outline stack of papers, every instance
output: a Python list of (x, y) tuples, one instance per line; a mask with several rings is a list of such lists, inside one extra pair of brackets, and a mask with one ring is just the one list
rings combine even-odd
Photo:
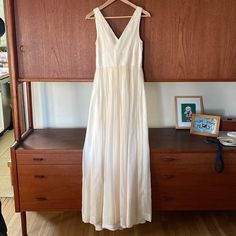
[(221, 131), (219, 134), (218, 140), (224, 145), (227, 146), (235, 146), (236, 148), (236, 132), (232, 131), (233, 132), (225, 131)]
[(8, 65), (8, 56), (7, 52), (0, 52), (0, 76), (1, 76), (8, 73), (9, 72)]

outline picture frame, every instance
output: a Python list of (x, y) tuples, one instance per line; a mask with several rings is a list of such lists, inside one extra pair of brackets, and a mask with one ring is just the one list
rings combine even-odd
[(201, 114), (193, 114), (192, 117), (192, 119), (190, 133), (193, 134), (211, 137), (217, 137), (219, 136), (220, 118), (221, 118), (220, 116)]
[(175, 103), (176, 123), (176, 129), (190, 129), (191, 127), (192, 114), (204, 113), (203, 106), (203, 100), (202, 96), (175, 96)]

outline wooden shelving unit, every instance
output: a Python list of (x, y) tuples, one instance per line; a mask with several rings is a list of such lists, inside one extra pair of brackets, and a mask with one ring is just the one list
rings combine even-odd
[[(86, 13), (102, 2), (93, 0), (81, 1), (73, 0), (69, 2), (62, 0), (57, 1), (47, 0), (36, 1), (28, 0), (5, 0), (5, 10), (7, 23), (8, 45), (13, 111), (13, 118), (15, 137), (15, 143), (11, 149), (14, 193), (16, 211), (21, 213), (22, 227), (22, 235), (27, 236), (26, 217), (26, 211), (81, 210), (82, 174), (82, 151), (86, 129), (34, 129), (33, 123), (31, 89), (31, 82), (72, 82), (91, 81), (95, 68), (95, 33), (94, 22), (84, 20)], [(236, 33), (235, 26), (235, 12), (231, 10), (236, 6), (235, 0), (228, 0), (226, 4), (221, 1), (185, 1), (184, 5), (179, 1), (169, 1), (165, 0), (151, 1), (139, 0), (138, 4), (151, 11), (152, 17), (150, 21), (142, 22), (141, 36), (144, 42), (144, 70), (147, 81), (156, 82), (189, 81), (236, 81), (235, 53), (236, 49), (234, 45)], [(236, 148), (224, 148), (225, 170), (222, 174), (215, 173), (214, 166), (216, 148), (214, 144), (207, 144), (202, 137), (191, 136), (187, 130), (176, 130), (172, 128), (150, 129), (149, 137), (151, 156), (152, 190), (153, 210), (217, 210), (236, 209)], [(125, 22), (118, 19), (112, 26), (120, 33)], [(24, 114), (23, 83), (26, 87), (27, 118)], [(128, 9), (122, 5), (118, 8), (125, 14), (129, 14)], [(109, 12), (114, 15), (116, 8)], [(28, 125), (24, 126), (27, 119)], [(222, 12), (222, 3), (224, 8)]]

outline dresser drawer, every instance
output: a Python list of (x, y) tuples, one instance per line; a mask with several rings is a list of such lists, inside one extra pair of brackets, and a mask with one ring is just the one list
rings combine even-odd
[(217, 173), (214, 169), (215, 153), (184, 153), (180, 154), (156, 153), (151, 155), (152, 191), (153, 209), (160, 210), (200, 210), (204, 209), (209, 210), (214, 210), (236, 209), (236, 205), (235, 201), (236, 195), (236, 182), (235, 178), (236, 174), (236, 158), (235, 153), (224, 153), (225, 168), (222, 174)]
[(81, 210), (82, 177), (82, 165), (20, 165), (18, 167), (18, 172), (19, 196), (21, 201), (20, 206), (21, 211), (59, 210)]
[(28, 165), (43, 164), (41, 165), (56, 164), (77, 164), (81, 165), (82, 163), (82, 152), (62, 152), (58, 153), (52, 152), (32, 153), (28, 153), (26, 152), (24, 153), (16, 153), (16, 156), (17, 164), (24, 165), (22, 164)]
[[(151, 167), (153, 173), (170, 175), (175, 172), (182, 173), (188, 173), (209, 174), (212, 172), (216, 173), (214, 167), (216, 157), (216, 153), (178, 153), (174, 154), (152, 153), (151, 156)], [(223, 157), (225, 166), (224, 173), (236, 173), (236, 153), (223, 153)]]
[(208, 186), (214, 186), (214, 188), (218, 188), (220, 190), (221, 186), (236, 187), (236, 174), (234, 173), (222, 173), (220, 174), (216, 172), (212, 171), (212, 172), (208, 174), (194, 173), (182, 173), (174, 172), (170, 174), (155, 173), (152, 173), (152, 185), (155, 186), (162, 186), (168, 188), (176, 187), (189, 186), (189, 189), (192, 189), (200, 187), (207, 185)]
[(157, 154), (151, 160), (151, 169), (152, 185), (165, 186), (165, 187), (188, 186), (190, 190), (193, 188), (198, 188), (202, 186), (214, 186), (220, 190), (220, 186), (225, 186), (232, 187), (236, 186), (236, 158), (235, 154), (229, 154), (231, 153), (224, 154), (224, 159), (225, 167), (223, 173), (217, 173), (214, 168), (215, 155), (211, 154), (188, 154), (175, 154), (171, 155)]
[(183, 166), (189, 165), (193, 167), (193, 168), (197, 166), (201, 166), (207, 163), (211, 163), (214, 161), (216, 154), (214, 153), (151, 153), (151, 160), (152, 164), (157, 164), (163, 166), (165, 166), (169, 168), (173, 167), (173, 168), (177, 166), (177, 167), (181, 167), (181, 165), (185, 165)]
[(228, 186), (217, 186), (219, 187), (203, 185), (196, 188), (191, 188), (189, 184), (186, 186), (179, 186), (175, 187), (173, 186), (169, 187), (163, 186), (159, 186), (159, 188), (153, 185), (152, 192), (153, 206), (153, 210), (214, 210), (236, 210), (236, 200), (235, 202), (236, 194), (236, 187), (231, 187), (229, 190)]

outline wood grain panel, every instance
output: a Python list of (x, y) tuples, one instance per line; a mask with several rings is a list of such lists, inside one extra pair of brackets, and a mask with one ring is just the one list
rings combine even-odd
[[(189, 173), (187, 172), (194, 173), (202, 173), (206, 174), (211, 172), (214, 168), (214, 162), (216, 158), (216, 151), (215, 149), (215, 153), (201, 153), (203, 152), (195, 153), (175, 153), (177, 154), (169, 153), (165, 153), (152, 152), (151, 156), (151, 160), (152, 164), (157, 166), (158, 170), (158, 173), (163, 172), (173, 171), (174, 170)], [(225, 166), (225, 172), (223, 173), (236, 173), (236, 153), (234, 152), (230, 153), (226, 152), (223, 151), (223, 158)], [(186, 168), (186, 166), (190, 167), (191, 168)]]
[(145, 69), (146, 75), (152, 75), (149, 80), (154, 81), (158, 80), (167, 81), (171, 81), (200, 80), (198, 81), (233, 79), (235, 80), (236, 76), (235, 58), (236, 46), (234, 38), (236, 37), (236, 30), (235, 26), (236, 20), (236, 1), (232, 0), (227, 1), (221, 0), (192, 0), (188, 1), (184, 0), (152, 0), (147, 2), (146, 8), (151, 9), (155, 9), (153, 12), (152, 24), (146, 24), (145, 31), (145, 40), (149, 40), (151, 50), (146, 50), (145, 55), (146, 62)]
[(236, 187), (231, 188), (230, 192), (226, 186), (222, 186), (220, 189), (220, 193), (218, 188), (214, 188), (214, 186), (208, 186), (204, 185), (204, 186), (193, 189), (189, 188), (189, 186), (183, 187), (177, 187), (172, 186), (172, 188), (162, 188), (159, 190), (153, 188), (152, 195), (154, 199), (153, 204), (153, 210), (182, 210), (180, 211), (189, 210), (236, 210), (236, 204), (235, 200), (236, 194)]
[(215, 154), (193, 153), (172, 154), (152, 153), (151, 160), (152, 186), (153, 209), (160, 210), (215, 210), (236, 209), (235, 199), (236, 195), (236, 183), (235, 179), (236, 171), (236, 153), (224, 153), (225, 170), (220, 174), (214, 171)]
[(82, 165), (82, 154), (80, 153), (75, 153), (67, 151), (63, 153), (59, 152), (52, 153), (48, 152), (35, 153), (31, 153), (17, 154), (17, 164), (20, 165), (38, 165), (59, 164), (63, 165), (70, 164), (75, 164)]
[[(60, 81), (64, 78), (87, 80), (92, 79), (95, 69), (95, 25), (94, 21), (85, 20), (85, 15), (103, 1), (78, 1), (74, 0), (69, 3), (65, 0), (47, 0), (39, 1), (21, 0), (16, 2), (16, 13), (18, 25), (18, 48), (20, 71), (20, 77), (25, 78), (61, 78)], [(127, 7), (121, 5), (123, 10), (127, 12)], [(121, 27), (124, 27), (126, 22), (123, 19)], [(112, 15), (118, 9), (116, 8), (111, 11)], [(113, 27), (117, 28), (120, 24), (115, 23)], [(128, 8), (129, 12), (133, 10)]]
[[(236, 46), (235, 42), (236, 34), (236, 0), (151, 0), (147, 1), (141, 0), (136, 0), (135, 3), (142, 6), (152, 13), (152, 18), (143, 19), (141, 26), (141, 36), (144, 41), (144, 68), (146, 81), (236, 81)], [(23, 80), (50, 81), (91, 81), (94, 75), (95, 65), (95, 44), (96, 34), (94, 21), (84, 19), (85, 15), (104, 1), (100, 0), (77, 1), (73, 0), (69, 2), (65, 0), (45, 0), (39, 1), (19, 0), (15, 2), (16, 7), (17, 39), (20, 76)], [(104, 15), (113, 15), (132, 14), (132, 8), (118, 2), (104, 10)], [(127, 24), (128, 19), (114, 19), (109, 21), (116, 34), (119, 36)]]
[(19, 191), (18, 178), (17, 165), (15, 151), (15, 145), (17, 145), (16, 143), (10, 148), (11, 156), (11, 170), (12, 178), (12, 182), (14, 193), (15, 209), (17, 211), (19, 211), (20, 210), (20, 206)]
[(236, 118), (223, 118), (220, 123), (220, 130), (225, 131), (236, 131)]
[[(82, 152), (84, 144), (86, 130), (85, 128), (57, 129), (37, 129), (32, 132), (19, 146), (16, 151), (18, 153), (33, 153), (37, 152), (42, 153), (42, 150), (46, 150), (52, 152), (56, 152), (56, 150), (60, 150), (60, 152), (65, 152), (68, 150), (78, 152)], [(201, 153), (199, 152), (215, 153), (216, 148), (215, 144), (205, 142), (205, 137), (195, 135), (191, 135), (188, 130), (177, 130), (174, 128), (149, 128), (149, 141), (151, 152), (166, 153)], [(228, 147), (224, 147), (225, 152), (236, 152), (236, 150)]]
[(47, 153), (57, 153), (59, 152), (64, 154), (74, 152), (78, 154), (82, 152), (85, 138), (86, 129), (82, 128), (72, 128), (66, 129), (60, 128), (58, 129), (43, 129), (33, 130), (33, 131), (16, 150), (17, 153), (23, 153), (23, 154), (27, 152), (28, 154), (37, 153), (41, 154), (45, 149)]
[(20, 132), (22, 136), (25, 133), (26, 129), (26, 124), (25, 109), (24, 94), (23, 83), (19, 83), (18, 86), (18, 102), (19, 118)]
[(19, 195), (21, 200), (20, 207), (21, 211), (26, 211), (33, 210), (37, 211), (42, 210), (60, 210), (79, 209), (81, 208), (82, 170), (82, 165), (71, 165), (18, 165), (19, 185)]
[(16, 141), (19, 141), (21, 138), (20, 117), (19, 105), (18, 90), (18, 83), (17, 79), (19, 78), (18, 64), (17, 57), (16, 33), (15, 25), (14, 8), (14, 1), (12, 0), (4, 0), (4, 10), (6, 21), (7, 40), (8, 50), (9, 70), (10, 74), (11, 84), (12, 108), (13, 112), (13, 120), (14, 132)]
[[(16, 7), (16, 15), (18, 19), (17, 36), (18, 34), (18, 48), (20, 72), (20, 77), (39, 77), (43, 78), (48, 77), (79, 77), (85, 77), (83, 68), (86, 66), (87, 71), (92, 71), (94, 66), (94, 57), (90, 57), (91, 62), (84, 64), (89, 55), (93, 52), (94, 55), (94, 47), (90, 43), (94, 37), (94, 25), (90, 22), (82, 20), (86, 11), (84, 1), (73, 1), (69, 2), (65, 0), (58, 1), (54, 0), (33, 1), (27, 0), (21, 0), (19, 1), (15, 1)], [(84, 31), (85, 28), (91, 28), (91, 30)], [(85, 42), (89, 43), (86, 48)], [(91, 46), (91, 50), (86, 50)]]

